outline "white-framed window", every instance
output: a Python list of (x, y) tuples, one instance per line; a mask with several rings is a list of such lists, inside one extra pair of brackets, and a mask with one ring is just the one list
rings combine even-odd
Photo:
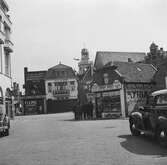
[(5, 74), (9, 76), (10, 76), (10, 54), (6, 52), (5, 53)]

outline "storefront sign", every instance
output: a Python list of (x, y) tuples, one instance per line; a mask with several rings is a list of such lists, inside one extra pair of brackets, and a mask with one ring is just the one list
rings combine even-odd
[(109, 92), (103, 92), (102, 95), (103, 97), (108, 96), (119, 96), (120, 95), (120, 91), (113, 91)]
[(34, 100), (30, 100), (32, 101), (25, 101), (25, 105), (28, 106), (34, 106), (38, 103)]
[(99, 92), (113, 90), (117, 89), (121, 89), (121, 82), (120, 84), (119, 80), (115, 80), (113, 83), (113, 84), (104, 85), (100, 85), (99, 87), (99, 85), (95, 83), (92, 87), (92, 92)]

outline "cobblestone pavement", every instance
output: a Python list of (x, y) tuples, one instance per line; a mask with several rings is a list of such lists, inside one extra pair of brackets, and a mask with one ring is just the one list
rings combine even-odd
[(0, 137), (0, 165), (143, 165), (147, 164), (154, 165), (167, 165), (167, 149), (161, 147), (154, 141), (147, 137), (142, 136), (138, 137), (131, 137), (128, 125), (128, 120), (123, 120), (119, 119), (111, 120), (82, 121), (73, 121), (73, 113), (63, 113), (65, 114), (41, 115), (33, 116), (17, 117), (11, 123), (11, 128), (9, 137)]

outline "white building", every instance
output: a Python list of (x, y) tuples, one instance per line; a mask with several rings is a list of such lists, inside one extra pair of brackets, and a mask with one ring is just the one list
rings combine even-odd
[(60, 64), (57, 65), (49, 69), (46, 75), (45, 84), (46, 93), (47, 105), (47, 112), (50, 113), (55, 113), (59, 112), (70, 111), (72, 107), (76, 102), (78, 97), (78, 87), (77, 78), (74, 71), (71, 67), (64, 65), (60, 63)]
[(8, 16), (9, 7), (5, 0), (0, 0), (0, 111), (1, 113), (5, 113), (5, 111), (8, 115), (12, 116), (12, 108), (11, 89), (12, 85), (11, 70), (11, 53), (13, 52), (12, 48), (13, 44), (11, 41), (10, 37), (11, 31), (11, 27), (12, 23), (11, 23), (9, 15)]

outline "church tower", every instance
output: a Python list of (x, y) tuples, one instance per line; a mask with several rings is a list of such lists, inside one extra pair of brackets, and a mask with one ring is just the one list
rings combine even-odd
[(89, 68), (91, 69), (93, 65), (93, 62), (91, 61), (89, 61), (89, 53), (87, 49), (85, 48), (84, 47), (81, 51), (81, 59), (79, 63), (78, 64), (79, 70), (79, 74), (81, 74), (81, 75), (85, 73)]

